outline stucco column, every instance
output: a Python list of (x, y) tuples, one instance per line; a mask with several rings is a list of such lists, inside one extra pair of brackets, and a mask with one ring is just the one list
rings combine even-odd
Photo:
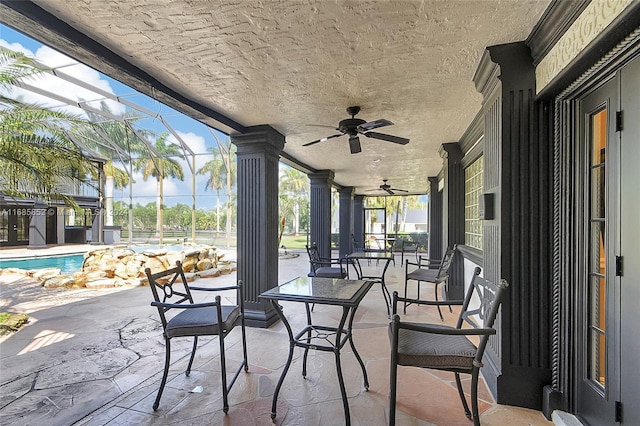
[[(464, 244), (465, 233), (464, 208), (464, 170), (462, 166), (462, 153), (459, 143), (443, 143), (439, 152), (443, 159), (445, 184), (442, 197), (443, 209), (443, 246), (449, 247), (455, 244)], [(449, 299), (464, 299), (464, 267), (462, 258), (458, 253), (455, 257), (450, 269), (449, 288)]]
[(29, 232), (29, 243), (28, 248), (33, 249), (46, 248), (46, 221), (48, 209), (48, 206), (38, 200), (34, 205), (33, 208), (26, 208), (21, 210), (30, 211)]
[(246, 134), (231, 136), (231, 140), (237, 147), (237, 207), (238, 211), (237, 226), (237, 276), (244, 284), (244, 302), (247, 325), (255, 327), (268, 327), (279, 318), (269, 302), (261, 300), (258, 296), (263, 292), (278, 285), (278, 169), (279, 155), (285, 144), (284, 136), (279, 133), (268, 125), (249, 127)]
[(443, 235), (443, 217), (442, 213), (443, 209), (442, 202), (442, 193), (438, 190), (438, 177), (429, 177), (430, 192), (429, 193), (429, 213), (428, 236), (428, 257), (434, 259), (440, 259), (444, 256), (442, 233)]
[(353, 232), (353, 203), (354, 187), (343, 187), (339, 191), (339, 254), (340, 258), (345, 257), (351, 252), (351, 235)]
[(309, 175), (311, 195), (310, 200), (310, 228), (311, 242), (316, 242), (321, 257), (331, 257), (331, 189), (334, 177), (334, 172), (330, 170), (323, 170)]
[(361, 195), (355, 195), (353, 205), (353, 234), (356, 241), (364, 242), (364, 200), (365, 196)]

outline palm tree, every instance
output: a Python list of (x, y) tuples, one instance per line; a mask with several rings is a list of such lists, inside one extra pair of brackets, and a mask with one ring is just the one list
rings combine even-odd
[[(90, 120), (94, 122), (97, 129), (90, 134), (85, 135), (85, 140), (93, 141), (92, 146), (108, 160), (104, 165), (105, 181), (105, 226), (113, 225), (113, 197), (114, 189), (122, 189), (131, 183), (131, 170), (127, 171), (117, 166), (113, 159), (119, 159), (123, 164), (129, 161), (132, 154), (142, 155), (147, 152), (145, 147), (136, 134), (129, 129), (125, 121), (133, 125), (141, 118), (134, 111), (130, 110), (119, 116), (122, 120), (116, 120), (104, 121), (100, 114), (88, 112)], [(115, 116), (105, 102), (101, 102), (100, 109), (107, 116)], [(138, 133), (142, 137), (151, 137), (151, 132), (139, 129)], [(124, 156), (118, 155), (118, 150), (124, 152)], [(104, 135), (109, 139), (105, 141)]]
[(208, 149), (213, 155), (213, 158), (205, 163), (196, 173), (199, 175), (209, 175), (205, 186), (205, 190), (212, 189), (216, 191), (216, 232), (220, 232), (220, 190), (222, 190), (226, 181), (226, 169), (224, 161), (219, 154), (219, 150), (213, 146)]
[(219, 231), (219, 191), (226, 186), (226, 230), (227, 246), (230, 246), (230, 239), (232, 223), (232, 210), (233, 190), (236, 184), (237, 175), (236, 152), (236, 148), (229, 139), (221, 142), (213, 131), (212, 134), (216, 140), (218, 147), (212, 147), (208, 149), (212, 153), (213, 158), (197, 171), (197, 174), (209, 174), (209, 178), (207, 181), (206, 188), (211, 188), (216, 190), (218, 200), (217, 205), (216, 231)]
[[(65, 194), (65, 188), (85, 183), (85, 178), (96, 171), (95, 164), (86, 158), (81, 148), (73, 142), (74, 135), (91, 127), (91, 123), (77, 116), (58, 111), (53, 111), (39, 105), (22, 103), (5, 95), (0, 95), (0, 191), (5, 195), (26, 198), (37, 198), (45, 200), (58, 199), (75, 206), (75, 202), (71, 196)], [(21, 81), (38, 76), (46, 70), (30, 58), (21, 53), (0, 49), (0, 87), (6, 94), (15, 86), (20, 86)]]
[(163, 181), (167, 176), (181, 180), (184, 180), (184, 174), (181, 166), (179, 162), (170, 156), (183, 157), (179, 147), (172, 143), (167, 143), (169, 132), (163, 132), (156, 140), (153, 146), (158, 155), (151, 152), (148, 158), (141, 158), (134, 160), (133, 165), (136, 171), (142, 172), (143, 180), (146, 181), (150, 177), (154, 177), (157, 182), (157, 222), (156, 227), (160, 240), (160, 244), (162, 244), (163, 221), (162, 217), (163, 199)]
[[(307, 175), (296, 169), (289, 167), (285, 167), (280, 177), (280, 189), (284, 198), (290, 198), (292, 202), (294, 219), (293, 222), (295, 235), (299, 233), (300, 215), (300, 205), (303, 201), (303, 199), (308, 197), (309, 189), (309, 181)], [(283, 201), (282, 196), (280, 201)]]

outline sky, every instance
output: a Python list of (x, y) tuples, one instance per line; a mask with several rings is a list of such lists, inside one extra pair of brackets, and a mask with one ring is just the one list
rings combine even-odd
[[(0, 23), (0, 47), (22, 52), (49, 67), (55, 68), (75, 78), (107, 92), (125, 99), (153, 112), (155, 116), (139, 120), (134, 127), (151, 130), (159, 134), (167, 129), (157, 117), (161, 115), (191, 149), (196, 154), (196, 171), (212, 158), (207, 149), (218, 146), (214, 137), (207, 126), (111, 78)], [(121, 103), (105, 99), (102, 95), (78, 86), (48, 74), (29, 81), (31, 85), (63, 96), (75, 102), (83, 101), (99, 109), (100, 100), (106, 102), (112, 112), (116, 114), (123, 114), (127, 108)], [(189, 164), (184, 160), (180, 160), (185, 177), (183, 182), (176, 179), (165, 179), (163, 183), (164, 204), (170, 206), (181, 203), (191, 206), (192, 200), (191, 192), (192, 182)], [(14, 98), (19, 96), (24, 101), (58, 109), (75, 114), (87, 116), (82, 109), (43, 96), (21, 88), (14, 88), (9, 95)], [(144, 181), (141, 173), (134, 172), (133, 203), (145, 204), (155, 202), (157, 193), (155, 179)], [(196, 207), (208, 210), (215, 208), (215, 191), (205, 190), (207, 175), (196, 175)], [(128, 204), (129, 188), (114, 192), (114, 199), (124, 199)], [(221, 141), (227, 140), (228, 136), (223, 133), (215, 131)], [(171, 134), (167, 140), (176, 143), (175, 137)], [(222, 197), (221, 204), (225, 201)]]

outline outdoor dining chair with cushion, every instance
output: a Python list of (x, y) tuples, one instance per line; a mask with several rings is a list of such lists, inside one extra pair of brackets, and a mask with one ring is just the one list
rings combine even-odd
[[(398, 365), (454, 372), (459, 394), (466, 416), (474, 421), (474, 425), (480, 426), (477, 396), (478, 380), (484, 353), (489, 337), (495, 333), (494, 322), (508, 284), (504, 279), (496, 285), (480, 276), (480, 268), (476, 268), (464, 301), (412, 301), (419, 304), (436, 305), (448, 303), (462, 306), (455, 328), (438, 324), (429, 324), (402, 322), (397, 314), (397, 303), (405, 299), (399, 297), (397, 292), (393, 292), (393, 316), (389, 328), (389, 334), (391, 342), (390, 369), (390, 392), (389, 425), (395, 425), (397, 378)], [(460, 378), (461, 373), (470, 374), (472, 379), (471, 386), (471, 412), (465, 397)]]
[[(444, 299), (447, 299), (448, 289), (446, 284), (449, 276), (449, 270), (458, 246), (454, 245), (448, 248), (442, 260), (436, 260), (430, 259), (420, 256), (418, 263), (409, 262), (408, 258), (405, 264), (405, 274), (404, 299), (406, 300), (403, 305), (403, 313), (406, 313), (406, 307), (413, 303), (407, 296), (408, 283), (411, 279), (417, 281), (417, 295), (416, 299), (420, 301), (420, 288), (421, 282), (429, 282), (434, 284), (435, 300), (438, 301), (438, 286), (445, 282), (444, 293)], [(441, 320), (444, 320), (439, 303), (437, 307)], [(416, 266), (416, 269), (409, 271), (410, 265)]]
[(401, 256), (401, 263), (404, 263), (404, 254), (407, 253), (414, 253), (414, 254), (416, 258), (416, 262), (418, 262), (418, 245), (414, 242), (409, 242), (405, 240), (402, 240), (401, 247), (400, 246)]
[(348, 277), (348, 266), (346, 259), (330, 258), (321, 257), (318, 249), (316, 243), (313, 242), (311, 246), (305, 246), (309, 257), (309, 261), (311, 266), (311, 270), (309, 276), (328, 278), (336, 278), (343, 279)]
[[(220, 352), (223, 402), (223, 410), (226, 415), (229, 409), (228, 398), (228, 393), (235, 382), (241, 370), (248, 371), (242, 282), (232, 286), (209, 288), (190, 286), (187, 281), (182, 268), (181, 262), (177, 261), (175, 267), (161, 272), (152, 273), (149, 267), (145, 269), (153, 295), (154, 300), (151, 305), (157, 307), (163, 328), (163, 334), (165, 341), (165, 361), (164, 370), (160, 387), (152, 409), (157, 410), (167, 379), (170, 363), (171, 350), (170, 343), (172, 338), (181, 337), (193, 337), (194, 341), (189, 362), (185, 374), (189, 377), (196, 352), (198, 341), (198, 336), (218, 336)], [(225, 338), (237, 324), (241, 325), (243, 358), (230, 383), (227, 382), (225, 347)], [(214, 301), (195, 303), (191, 291), (199, 291), (215, 293)], [(223, 304), (220, 294), (215, 294), (229, 290), (236, 290), (236, 304), (231, 305)]]

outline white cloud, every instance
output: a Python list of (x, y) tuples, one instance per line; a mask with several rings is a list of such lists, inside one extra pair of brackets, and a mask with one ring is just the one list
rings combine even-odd
[[(22, 52), (26, 55), (35, 59), (46, 66), (53, 68), (62, 67), (60, 71), (109, 93), (114, 94), (109, 81), (103, 79), (97, 71), (70, 58), (46, 46), (39, 47), (35, 53), (18, 43), (10, 43), (0, 38), (0, 46), (16, 51)], [(73, 102), (86, 101), (96, 101), (91, 105), (99, 108), (98, 98), (103, 100), (104, 96), (66, 81), (50, 74), (46, 73), (27, 79), (27, 83), (41, 90), (66, 98)], [(86, 116), (81, 109), (18, 87), (11, 90), (10, 96), (14, 98), (20, 97), (25, 103), (33, 103), (65, 111), (69, 113)], [(115, 101), (108, 100), (106, 102), (113, 113), (120, 114), (125, 112), (125, 106)]]

